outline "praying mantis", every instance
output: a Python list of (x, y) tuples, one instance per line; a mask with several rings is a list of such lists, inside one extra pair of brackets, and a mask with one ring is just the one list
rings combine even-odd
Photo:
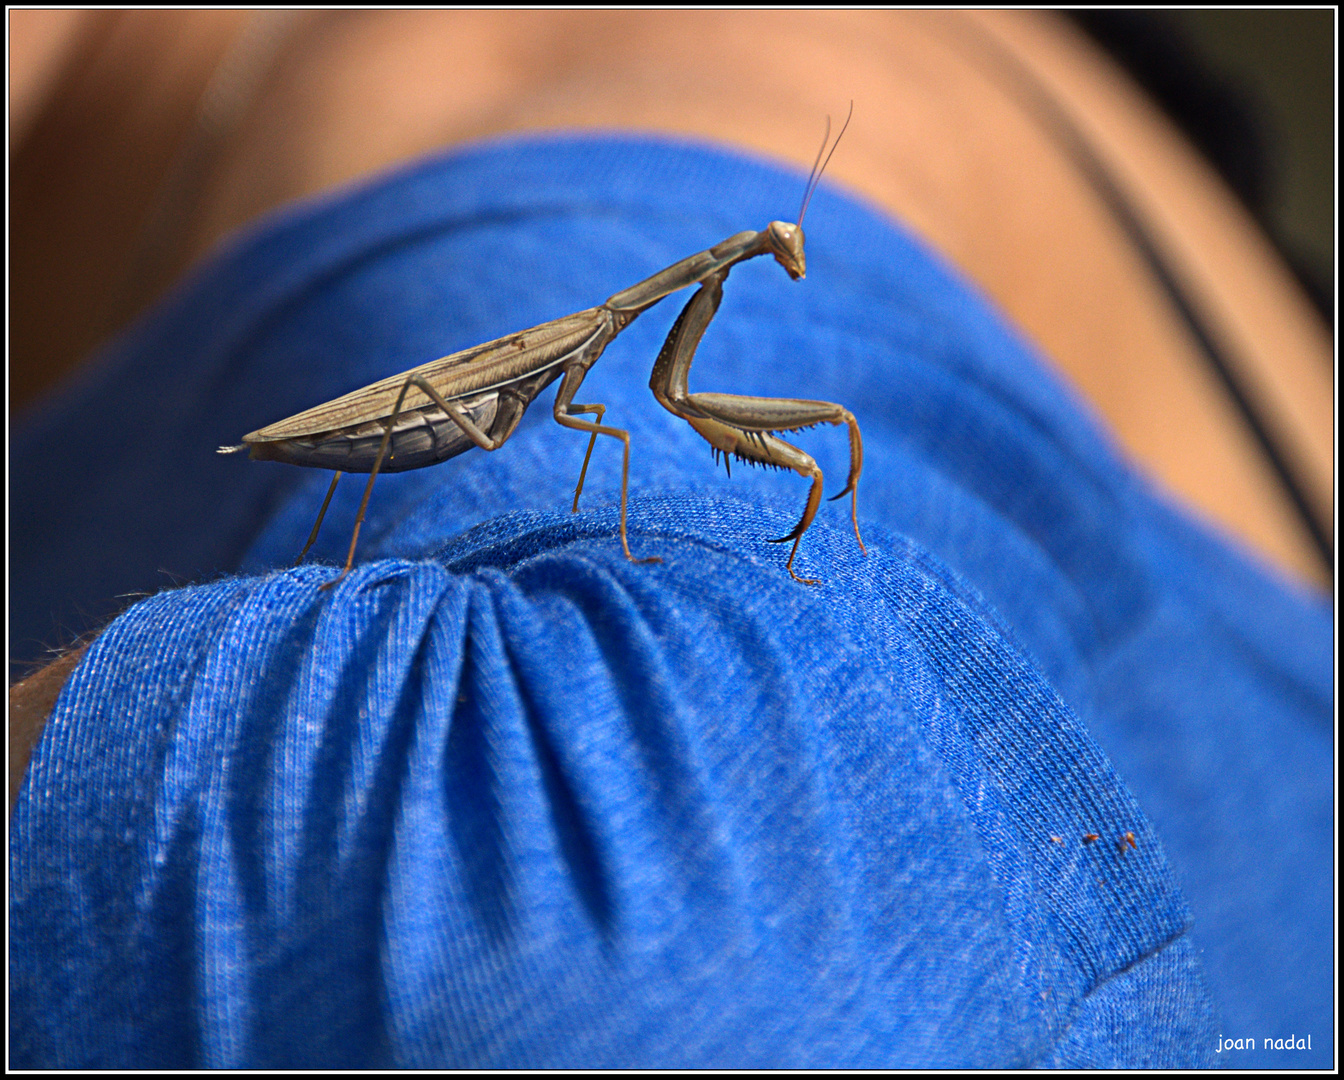
[(557, 424), (591, 434), (571, 509), (576, 512), (597, 435), (619, 439), (623, 444), (619, 537), (626, 557), (636, 563), (659, 563), (658, 557), (635, 559), (627, 539), (627, 508), (630, 444), (628, 431), (603, 424), (605, 405), (574, 403), (582, 381), (606, 348), (633, 320), (667, 296), (689, 286), (700, 285), (672, 326), (653, 368), (649, 385), (657, 401), (708, 441), (716, 454), (732, 455), (747, 463), (791, 469), (812, 482), (799, 525), (774, 543), (794, 542), (785, 568), (796, 582), (819, 584), (792, 569), (800, 541), (812, 523), (822, 498), (822, 472), (812, 457), (776, 435), (825, 423), (849, 427), (850, 465), (847, 485), (833, 499), (850, 494), (853, 526), (860, 548), (866, 554), (857, 519), (857, 486), (862, 468), (862, 439), (856, 419), (847, 409), (831, 402), (689, 392), (688, 375), (697, 346), (721, 303), (723, 284), (735, 264), (770, 253), (794, 281), (805, 277), (803, 220), (810, 200), (850, 118), (827, 153), (830, 120), (808, 180), (796, 223), (773, 221), (762, 231), (741, 231), (715, 246), (677, 262), (594, 307), (464, 350), (377, 382), (244, 436), (241, 445), (220, 447), (220, 454), (248, 450), (250, 457), (336, 471), (297, 567), (313, 544), (343, 472), (369, 472), (343, 572), (321, 588), (332, 589), (350, 573), (373, 484), (379, 472), (407, 471), (437, 464), (475, 447), (495, 451), (513, 434), (530, 403), (551, 383), (561, 380), (552, 411)]

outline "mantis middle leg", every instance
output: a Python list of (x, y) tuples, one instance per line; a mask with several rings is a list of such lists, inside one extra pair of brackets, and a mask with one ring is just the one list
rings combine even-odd
[[(577, 511), (578, 502), (592, 450), (598, 433), (621, 439), (624, 447), (619, 526), (620, 538), (626, 557), (635, 563), (657, 563), (662, 561), (657, 556), (637, 560), (630, 551), (627, 535), (627, 497), (630, 447), (629, 432), (600, 424), (606, 406), (599, 404), (575, 404), (571, 401), (586, 373), (586, 367), (578, 366), (567, 370), (556, 396), (553, 414), (556, 421), (563, 426), (576, 430), (589, 432), (591, 436), (587, 453), (576, 491), (573, 510)], [(578, 419), (576, 414), (597, 413), (599, 422)]]

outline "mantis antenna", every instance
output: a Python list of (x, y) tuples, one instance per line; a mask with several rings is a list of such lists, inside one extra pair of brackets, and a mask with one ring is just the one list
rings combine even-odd
[[(796, 224), (801, 228), (802, 223), (811, 198), (830, 159), (846, 131), (853, 114), (853, 102), (851, 99), (848, 116), (835, 142), (831, 147), (830, 153), (825, 153), (832, 121), (827, 117), (826, 128), (821, 146), (809, 176)], [(824, 163), (822, 159), (822, 154), (826, 154)]]

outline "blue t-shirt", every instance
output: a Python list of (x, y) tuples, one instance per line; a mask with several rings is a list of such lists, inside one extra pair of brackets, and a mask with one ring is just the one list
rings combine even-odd
[[(857, 503), (868, 555), (859, 552), (846, 499), (824, 508), (801, 544), (795, 584), (783, 568), (808, 485), (794, 473), (717, 469), (708, 444), (648, 394), (648, 371), (687, 292), (643, 315), (606, 351), (577, 394), (631, 434), (629, 528), (633, 565), (617, 541), (621, 446), (599, 438), (579, 514), (568, 509), (588, 438), (554, 424), (548, 390), (504, 448), (377, 480), (352, 575), (323, 592), (343, 558), (365, 478), (343, 480), (309, 562), (292, 570), (331, 474), (214, 453), (254, 429), (435, 357), (581, 309), (739, 231), (792, 216), (803, 182), (793, 171), (704, 147), (627, 136), (505, 140), (429, 159), (350, 190), (283, 209), (229, 243), (14, 432), (11, 469), (11, 646), (21, 660), (65, 628), (145, 594), (103, 631), (67, 684), (34, 754), (11, 826), (11, 1064), (29, 1067), (449, 1067), (1328, 1066), (1332, 1060), (1332, 615), (1327, 601), (1289, 586), (1168, 505), (1120, 460), (1082, 408), (972, 288), (898, 226), (824, 184), (808, 214), (807, 280), (795, 284), (767, 257), (735, 268), (691, 374), (691, 390), (837, 401), (858, 416), (866, 455)], [(824, 427), (789, 437), (817, 458), (831, 494), (845, 485), (846, 430)]]

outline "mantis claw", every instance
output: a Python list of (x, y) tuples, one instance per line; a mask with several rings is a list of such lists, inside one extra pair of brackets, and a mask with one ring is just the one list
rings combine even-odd
[(319, 586), (319, 591), (328, 591), (333, 589), (343, 581), (348, 575), (351, 568), (347, 566), (336, 578)]

